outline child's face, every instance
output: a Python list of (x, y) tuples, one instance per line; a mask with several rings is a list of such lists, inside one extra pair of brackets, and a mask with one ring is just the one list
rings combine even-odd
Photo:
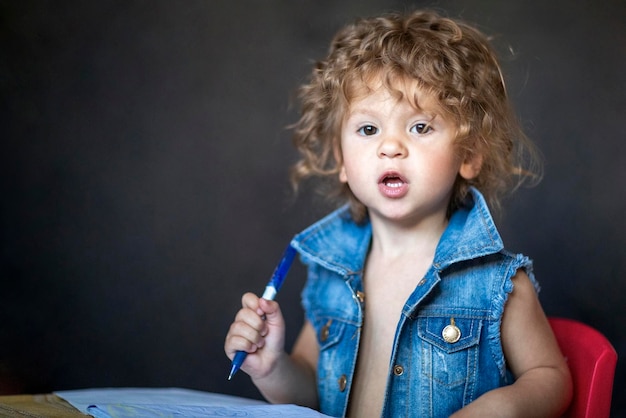
[(441, 216), (445, 216), (457, 175), (470, 179), (479, 174), (472, 163), (464, 161), (455, 148), (456, 125), (441, 116), (435, 99), (423, 94), (418, 90), (419, 108), (413, 107), (406, 98), (400, 99), (393, 96), (386, 87), (382, 86), (352, 100), (341, 128), (341, 147), (342, 163), (340, 173), (340, 181), (347, 183), (355, 196), (368, 208), (370, 217), (412, 223)]

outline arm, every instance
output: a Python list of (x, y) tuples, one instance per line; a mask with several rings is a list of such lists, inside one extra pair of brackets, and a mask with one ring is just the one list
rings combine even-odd
[(225, 339), (225, 351), (231, 361), (237, 351), (242, 350), (249, 353), (241, 369), (251, 376), (254, 383), (269, 402), (276, 403), (292, 403), (317, 408), (317, 397), (315, 375), (317, 356), (317, 342), (312, 326), (306, 322), (290, 356), (284, 350), (285, 323), (278, 303), (259, 298), (251, 293), (246, 293), (242, 299), (242, 308), (238, 313)]
[(509, 367), (516, 378), (515, 384), (496, 389), (485, 394), (454, 415), (455, 418), (468, 417), (520, 417), (524, 416), (543, 417), (556, 417), (563, 413), (569, 404), (572, 394), (572, 384), (570, 372), (539, 302), (532, 283), (524, 271), (520, 270), (513, 278), (514, 288), (508, 299), (502, 321), (502, 343), (505, 357)]

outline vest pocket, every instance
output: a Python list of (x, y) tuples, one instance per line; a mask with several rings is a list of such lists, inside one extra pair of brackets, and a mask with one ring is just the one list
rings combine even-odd
[(332, 318), (324, 317), (317, 317), (313, 325), (317, 335), (317, 339), (319, 346), (321, 352), (334, 345), (340, 340), (345, 328), (345, 323)]
[(424, 375), (430, 379), (446, 388), (452, 388), (473, 381), (478, 361), (478, 350), (482, 325), (482, 319), (456, 317), (452, 315), (439, 317), (418, 317), (418, 335), (422, 342), (421, 370)]
[(334, 411), (339, 415), (347, 395), (346, 389), (352, 372), (352, 363), (350, 355), (354, 349), (354, 344), (342, 344), (342, 339), (346, 339), (346, 331), (351, 328), (346, 322), (325, 316), (317, 316), (312, 323), (316, 333), (320, 351), (318, 360), (317, 379), (320, 407), (325, 411)]

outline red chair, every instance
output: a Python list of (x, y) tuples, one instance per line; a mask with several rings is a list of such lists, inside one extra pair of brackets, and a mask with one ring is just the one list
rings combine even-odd
[(610, 412), (614, 376), (617, 359), (617, 354), (614, 348), (604, 335), (595, 329), (583, 323), (570, 319), (550, 317), (549, 321), (562, 352), (567, 360), (573, 379), (574, 392), (572, 402), (564, 417), (575, 418), (609, 418)]

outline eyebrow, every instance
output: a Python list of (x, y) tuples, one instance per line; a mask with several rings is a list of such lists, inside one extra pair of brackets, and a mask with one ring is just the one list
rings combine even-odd
[[(373, 117), (376, 112), (370, 111), (369, 107), (365, 107), (348, 108), (345, 114), (345, 119), (355, 116), (367, 116), (372, 115)], [(420, 116), (424, 116), (430, 123), (437, 118), (443, 119), (443, 116), (438, 112), (427, 111), (426, 109), (411, 107), (414, 115)]]

